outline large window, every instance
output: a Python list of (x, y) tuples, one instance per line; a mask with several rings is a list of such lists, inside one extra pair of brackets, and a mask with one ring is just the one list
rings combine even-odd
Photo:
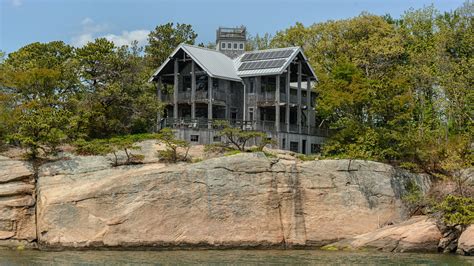
[(234, 50), (237, 50), (238, 48), (238, 43), (234, 43)]
[(223, 42), (221, 44), (221, 49), (225, 49), (224, 50), (226, 49), (226, 44), (227, 43)]
[(242, 43), (240, 43), (240, 50), (244, 50), (244, 44)]
[(227, 49), (232, 49), (232, 43), (228, 42), (230, 43), (227, 43)]

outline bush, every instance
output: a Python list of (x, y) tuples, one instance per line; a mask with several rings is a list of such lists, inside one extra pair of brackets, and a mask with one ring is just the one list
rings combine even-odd
[[(186, 161), (190, 145), (189, 143), (183, 140), (180, 140), (176, 138), (172, 130), (168, 128), (163, 128), (159, 133), (154, 136), (158, 141), (166, 146), (166, 150), (162, 151), (158, 151), (159, 156), (164, 160), (170, 162), (175, 163), (179, 160)], [(177, 154), (179, 148), (187, 149), (184, 155)]]
[(451, 195), (447, 195), (441, 203), (436, 206), (436, 209), (442, 213), (444, 223), (450, 226), (463, 225), (469, 225), (474, 223), (474, 199), (472, 198), (463, 197)]
[(232, 150), (234, 150), (226, 145), (227, 144), (221, 143), (215, 143), (211, 144), (208, 144), (204, 146), (204, 152), (207, 153), (222, 153), (227, 152)]
[[(111, 139), (96, 139), (88, 141), (82, 139), (78, 140), (73, 144), (76, 149), (76, 153), (83, 155), (106, 155), (110, 153), (114, 154), (114, 160), (113, 165), (115, 166), (141, 163), (145, 156), (142, 155), (132, 154), (130, 150), (137, 150), (141, 148), (134, 143), (144, 139), (154, 137), (150, 134), (142, 134), (140, 135), (128, 135), (110, 138)], [(119, 162), (117, 152), (123, 150), (127, 158), (125, 162), (121, 163)]]
[(231, 127), (228, 121), (221, 120), (214, 122), (214, 127), (220, 128), (218, 135), (223, 136), (237, 149), (241, 151), (245, 151), (246, 144), (253, 139), (256, 141), (260, 140), (260, 142), (257, 146), (262, 149), (265, 145), (269, 144), (268, 142), (267, 135), (263, 132), (246, 130), (236, 127)]

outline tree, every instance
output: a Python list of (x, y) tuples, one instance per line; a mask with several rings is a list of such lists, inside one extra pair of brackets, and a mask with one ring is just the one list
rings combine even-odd
[(220, 128), (218, 135), (220, 136), (224, 136), (231, 144), (235, 146), (235, 148), (241, 151), (245, 151), (246, 144), (252, 139), (257, 142), (259, 140), (264, 143), (261, 149), (268, 143), (261, 140), (266, 139), (266, 134), (263, 132), (246, 130), (236, 127), (231, 127), (227, 121), (221, 120), (223, 121), (218, 121), (214, 122), (214, 126)]
[(71, 115), (74, 108), (71, 101), (80, 89), (77, 73), (73, 47), (60, 42), (52, 42), (48, 43), (34, 43), (21, 48), (17, 51), (9, 54), (7, 59), (1, 64), (0, 85), (1, 91), (0, 100), (1, 108), (11, 115), (15, 113), (15, 117), (0, 117), (6, 125), (3, 129), (8, 128), (7, 138), (29, 149), (29, 155), (34, 159), (39, 155), (41, 149), (46, 154), (56, 152), (58, 146), (67, 139), (67, 132)]
[(161, 107), (156, 98), (155, 88), (148, 81), (148, 69), (141, 54), (142, 50), (134, 43), (131, 47), (127, 46), (117, 47), (111, 42), (101, 37), (77, 50), (77, 55), (81, 68), (81, 75), (86, 85), (85, 93), (81, 95), (82, 106), (77, 114), (81, 119), (77, 119), (79, 126), (85, 127), (86, 135), (91, 138), (107, 138), (114, 135), (142, 133), (151, 131), (155, 122), (157, 112)]
[[(169, 128), (164, 128), (156, 135), (156, 139), (157, 139), (159, 143), (163, 143), (167, 149), (163, 151), (159, 151), (159, 156), (165, 160), (175, 163), (179, 160), (186, 161), (190, 145), (189, 143), (183, 140), (177, 139), (173, 131)], [(177, 150), (181, 148), (186, 150), (185, 154), (181, 159)]]
[(258, 34), (254, 37), (250, 35), (247, 36), (246, 50), (248, 51), (261, 50), (273, 48), (272, 43), (272, 37), (269, 33), (265, 33), (262, 37)]
[(197, 35), (189, 24), (182, 24), (178, 23), (174, 27), (174, 23), (169, 23), (160, 25), (155, 28), (155, 30), (151, 31), (148, 37), (148, 44), (145, 48), (145, 53), (148, 60), (149, 66), (154, 69), (159, 67), (166, 59), (177, 46), (182, 43), (190, 44), (194, 44), (197, 37)]

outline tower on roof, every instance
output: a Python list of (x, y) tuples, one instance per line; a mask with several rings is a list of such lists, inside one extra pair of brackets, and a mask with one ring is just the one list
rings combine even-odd
[(244, 53), (245, 52), (246, 38), (246, 28), (242, 26), (237, 28), (231, 28), (219, 27), (216, 32), (216, 49), (231, 58), (234, 58)]

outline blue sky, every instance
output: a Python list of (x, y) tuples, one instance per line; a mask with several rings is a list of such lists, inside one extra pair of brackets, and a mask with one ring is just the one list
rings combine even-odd
[(410, 7), (420, 8), (426, 5), (434, 4), (436, 8), (442, 11), (452, 10), (462, 5), (465, 0), (440, 0), (436, 1), (418, 0), (331, 0), (327, 1), (315, 0), (203, 0), (200, 1), (184, 0), (171, 1), (167, 0), (47, 0), (0, 0), (0, 50), (11, 52), (31, 42), (46, 42), (56, 40), (62, 40), (77, 47), (97, 37), (105, 37), (119, 44), (125, 44), (136, 38), (143, 45), (149, 32), (157, 25), (169, 22), (191, 23), (198, 34), (198, 42), (215, 41), (215, 29), (220, 26), (229, 26), (246, 25), (251, 34), (273, 33), (293, 25), (298, 21), (306, 25), (327, 20), (353, 17), (364, 11), (382, 15), (388, 13), (397, 18)]

